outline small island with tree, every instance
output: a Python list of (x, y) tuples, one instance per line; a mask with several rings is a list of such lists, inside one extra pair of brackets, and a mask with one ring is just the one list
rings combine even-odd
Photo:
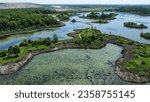
[(147, 26), (143, 24), (139, 24), (132, 22), (125, 22), (124, 25), (126, 27), (131, 28), (144, 29), (149, 28)]
[(142, 37), (146, 39), (149, 39), (150, 41), (150, 32), (143, 33), (142, 31), (141, 36)]
[(92, 12), (88, 14), (86, 16), (83, 14), (84, 15), (79, 17), (83, 18), (90, 19), (98, 20), (97, 21), (93, 21), (93, 23), (105, 23), (103, 24), (109, 23), (108, 20), (112, 20), (116, 19), (117, 14), (113, 13), (109, 13), (109, 14), (102, 12), (103, 13)]
[(99, 20), (91, 22), (94, 23), (105, 24), (110, 23), (106, 20)]

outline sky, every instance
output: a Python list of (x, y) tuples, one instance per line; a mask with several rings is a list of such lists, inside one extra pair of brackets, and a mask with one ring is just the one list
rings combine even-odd
[(26, 2), (31, 3), (46, 4), (149, 4), (150, 6), (150, 0), (0, 0), (0, 3), (5, 2)]

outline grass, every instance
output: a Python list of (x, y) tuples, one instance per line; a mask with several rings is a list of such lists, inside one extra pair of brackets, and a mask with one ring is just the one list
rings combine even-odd
[(128, 62), (124, 63), (123, 67), (128, 71), (134, 73), (135, 73), (141, 76), (150, 77), (150, 45), (146, 45), (142, 44), (143, 45), (138, 45), (138, 48), (132, 51), (135, 57), (135, 58), (132, 59), (127, 61)]
[(80, 31), (78, 34), (78, 36), (81, 38), (74, 41), (74, 42), (79, 45), (83, 46), (87, 48), (99, 48), (104, 46), (105, 44), (106, 46), (106, 41), (108, 40), (108, 36), (104, 34), (100, 33), (102, 32), (93, 28), (88, 28), (90, 29), (85, 29)]
[(16, 58), (5, 59), (5, 57), (0, 57), (0, 64), (2, 65), (13, 62), (17, 62), (24, 58), (29, 52), (31, 52), (39, 50), (43, 50), (51, 48), (53, 48), (57, 45), (55, 44), (54, 44), (47, 46), (43, 45), (33, 46), (31, 44), (27, 46), (18, 47), (20, 48), (20, 53), (18, 55), (20, 56)]

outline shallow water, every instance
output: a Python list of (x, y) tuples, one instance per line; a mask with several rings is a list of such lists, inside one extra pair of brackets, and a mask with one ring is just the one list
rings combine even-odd
[(121, 54), (122, 48), (118, 46), (111, 44), (107, 44), (107, 46), (101, 49), (96, 49), (98, 50), (92, 49), (66, 49), (58, 51), (42, 54), (36, 56), (25, 66), (19, 71), (15, 73), (8, 75), (1, 75), (0, 78), (0, 84), (68, 84), (80, 84), (109, 84), (134, 84), (122, 80), (118, 77), (114, 70), (115, 68), (115, 61), (122, 56)]
[[(69, 19), (75, 19), (80, 22), (72, 23), (70, 20), (65, 22), (66, 26), (50, 30), (41, 31), (29, 34), (13, 35), (6, 38), (7, 39), (0, 40), (0, 49), (6, 49), (10, 46), (12, 46), (18, 44), (22, 41), (26, 39), (30, 39), (34, 40), (40, 38), (51, 37), (55, 34), (57, 34), (59, 38), (59, 40), (67, 39), (71, 39), (71, 37), (68, 37), (66, 34), (73, 32), (74, 29), (81, 29), (86, 28), (92, 26), (88, 24), (91, 24), (101, 31), (109, 34), (111, 31), (111, 34), (116, 35), (122, 36), (133, 40), (136, 41), (148, 44), (150, 44), (150, 40), (147, 40), (140, 37), (140, 33), (143, 32), (150, 32), (150, 17), (141, 16), (132, 14), (116, 12), (118, 14), (117, 19), (111, 21), (107, 24), (102, 24), (90, 23), (92, 20), (80, 18), (78, 16), (74, 16)], [(127, 28), (123, 26), (123, 23), (127, 21), (131, 21), (139, 23), (143, 23), (149, 27), (146, 29), (135, 29)], [(81, 16), (84, 13), (80, 13)]]

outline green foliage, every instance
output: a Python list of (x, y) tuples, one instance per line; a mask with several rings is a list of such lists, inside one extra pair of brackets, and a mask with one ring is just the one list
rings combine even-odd
[(129, 71), (137, 74), (143, 76), (150, 77), (150, 62), (149, 64), (150, 60), (150, 46), (148, 45), (140, 45), (137, 47), (139, 48), (133, 51), (134, 55), (136, 58), (133, 59), (128, 61), (124, 64), (124, 68)]
[(81, 16), (84, 18), (94, 19), (107, 20), (111, 20), (115, 19), (115, 16), (118, 15), (114, 13), (106, 14), (102, 12), (101, 14), (96, 12), (92, 12), (89, 14), (86, 15), (88, 16)]
[(93, 28), (88, 28), (90, 29), (85, 29), (79, 32), (81, 33), (78, 34), (80, 38), (79, 40), (75, 40), (75, 43), (86, 47), (98, 47), (102, 46), (105, 42), (106, 38), (105, 40), (105, 35), (103, 35), (100, 31)]
[(142, 32), (141, 34), (141, 38), (142, 37), (146, 39), (150, 39), (150, 33), (149, 32), (145, 33)]
[(134, 28), (143, 29), (147, 28), (147, 26), (143, 24), (139, 24), (139, 26), (137, 23), (131, 22), (125, 22), (124, 25), (125, 27)]
[(146, 16), (150, 16), (150, 8), (145, 6), (146, 5), (142, 6), (132, 6), (120, 7), (116, 9), (116, 11), (125, 12), (136, 14)]
[(53, 36), (53, 42), (56, 43), (58, 42), (58, 37), (55, 33)]
[(91, 23), (98, 23), (103, 24), (110, 23), (106, 20), (97, 20), (99, 21), (94, 21)]
[(69, 17), (67, 13), (67, 15), (62, 13), (59, 14), (58, 13), (56, 17), (61, 21), (69, 20)]
[(11, 54), (16, 54), (20, 53), (20, 48), (17, 46), (10, 46), (8, 49), (8, 53)]
[(49, 14), (56, 13), (56, 11), (48, 10), (49, 9), (37, 8), (34, 9), (12, 9), (4, 10), (0, 10), (0, 32), (4, 33), (10, 31), (16, 31), (16, 30), (29, 28), (36, 27), (47, 26), (60, 24), (61, 23)]
[(7, 51), (3, 50), (1, 50), (0, 53), (0, 57), (5, 57), (7, 55)]
[(0, 51), (0, 63), (2, 64), (9, 63), (13, 61), (13, 62), (17, 61), (22, 58), (25, 57), (28, 52), (39, 50), (47, 49), (53, 47), (54, 47), (55, 43), (59, 42), (58, 41), (56, 33), (55, 36), (55, 41), (53, 41), (52, 43), (51, 38), (47, 37), (49, 38), (44, 38), (32, 41), (33, 40), (25, 40), (20, 43), (19, 46), (11, 46), (7, 49), (9, 50), (4, 50)]
[(24, 46), (28, 46), (29, 44), (27, 40), (25, 40), (19, 44), (20, 47)]

